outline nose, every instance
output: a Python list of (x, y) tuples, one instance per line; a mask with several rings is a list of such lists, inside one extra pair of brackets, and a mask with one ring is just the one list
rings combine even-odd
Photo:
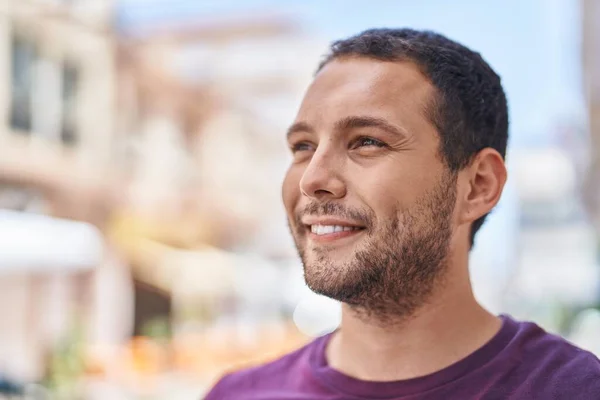
[(346, 185), (342, 177), (343, 165), (343, 161), (330, 152), (321, 148), (316, 151), (304, 172), (300, 181), (300, 190), (303, 195), (316, 200), (329, 200), (343, 198), (346, 194)]

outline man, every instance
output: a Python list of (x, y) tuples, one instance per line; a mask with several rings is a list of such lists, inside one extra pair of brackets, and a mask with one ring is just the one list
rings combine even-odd
[(307, 92), (287, 139), (294, 158), (283, 185), (283, 198), (294, 239), (303, 262), (306, 284), (314, 291), (342, 302), (343, 315), (340, 329), (268, 365), (227, 375), (213, 389), (207, 399), (341, 399), (394, 399), (419, 400), (512, 399), (600, 399), (600, 362), (595, 356), (543, 331), (533, 323), (518, 322), (507, 316), (494, 316), (478, 304), (472, 293), (468, 270), (468, 257), (476, 232), (500, 198), (507, 176), (504, 160), (508, 133), (507, 103), (499, 78), (480, 55), (436, 33), (406, 29), (374, 29), (334, 43)]

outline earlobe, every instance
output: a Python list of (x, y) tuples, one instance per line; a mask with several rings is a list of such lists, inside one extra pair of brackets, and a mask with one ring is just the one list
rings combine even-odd
[(465, 203), (462, 218), (463, 222), (471, 222), (476, 220), (491, 211), (499, 201), (507, 178), (507, 173), (503, 158), (496, 150), (489, 148), (485, 148), (478, 153), (471, 163), (466, 169), (468, 184), (467, 190), (464, 199)]

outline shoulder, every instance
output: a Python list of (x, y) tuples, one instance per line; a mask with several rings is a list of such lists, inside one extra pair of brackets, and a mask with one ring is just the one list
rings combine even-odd
[(307, 372), (309, 368), (310, 358), (314, 349), (322, 338), (320, 338), (297, 350), (271, 362), (258, 366), (237, 371), (227, 374), (220, 379), (204, 400), (209, 400), (237, 398), (236, 395), (267, 391), (290, 385), (290, 379), (297, 379)]
[(521, 348), (520, 352), (524, 358), (528, 358), (538, 365), (547, 365), (558, 370), (578, 369), (580, 368), (589, 369), (600, 374), (600, 361), (595, 355), (590, 352), (578, 347), (562, 337), (548, 332), (534, 323), (530, 322), (518, 322), (519, 327), (517, 335), (515, 337), (515, 345)]
[(518, 350), (520, 367), (527, 370), (526, 376), (529, 383), (546, 391), (556, 398), (585, 399), (600, 398), (600, 361), (594, 354), (578, 347), (561, 337), (547, 332), (535, 324), (528, 322), (520, 322), (519, 330), (514, 343), (520, 350)]
[[(562, 348), (548, 358), (547, 363), (540, 369), (539, 380), (546, 380), (546, 386), (548, 394), (551, 398), (560, 399), (579, 400), (600, 399), (600, 360), (593, 354), (577, 347), (568, 342), (564, 341), (561, 344)], [(552, 384), (548, 385), (549, 379)]]

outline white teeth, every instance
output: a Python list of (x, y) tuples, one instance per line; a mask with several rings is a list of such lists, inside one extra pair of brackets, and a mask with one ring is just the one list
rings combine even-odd
[(322, 235), (331, 234), (336, 232), (349, 231), (358, 229), (360, 228), (348, 226), (330, 225), (311, 225), (311, 232), (316, 234), (318, 235)]

